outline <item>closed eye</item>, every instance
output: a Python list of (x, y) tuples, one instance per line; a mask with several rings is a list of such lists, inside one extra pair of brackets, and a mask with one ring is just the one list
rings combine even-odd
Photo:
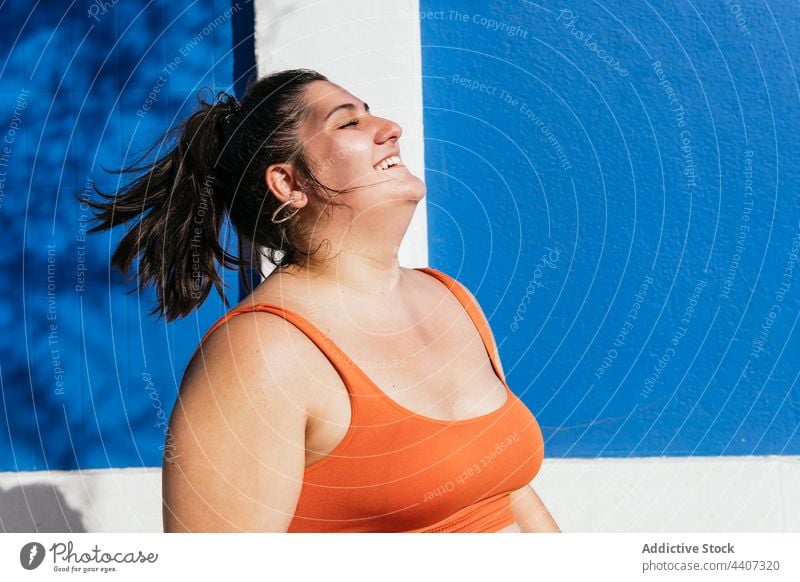
[(340, 127), (343, 128), (345, 128), (351, 126), (355, 126), (359, 125), (360, 121), (359, 119), (355, 118), (353, 118), (350, 122)]

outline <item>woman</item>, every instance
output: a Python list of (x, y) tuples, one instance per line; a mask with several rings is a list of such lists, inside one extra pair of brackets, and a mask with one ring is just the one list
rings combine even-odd
[(164, 531), (357, 532), (560, 531), (529, 483), (540, 469), (543, 453), (542, 436), (534, 417), (506, 385), (487, 319), (468, 290), (438, 270), (401, 268), (396, 253), (426, 186), (403, 165), (398, 141), (403, 131), (396, 123), (369, 113), (368, 105), (314, 71), (299, 69), (274, 73), (252, 85), (240, 104), (230, 96), (193, 114), (180, 129), (176, 147), (153, 164), (126, 171), (149, 170), (109, 202), (97, 203), (99, 230), (139, 218), (120, 243), (111, 262), (126, 272), (139, 254), (139, 285), (154, 284), (158, 295), (157, 310), (169, 320), (187, 315), (207, 297), (212, 285), (222, 292), (216, 264), (235, 265), (242, 262), (224, 252), (217, 238), (226, 211), (241, 238), (267, 250), (276, 268), (249, 296), (210, 329), (187, 367), (170, 421), (163, 466)]

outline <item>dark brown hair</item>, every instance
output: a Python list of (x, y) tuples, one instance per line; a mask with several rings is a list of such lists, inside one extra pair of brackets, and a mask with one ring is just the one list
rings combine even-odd
[[(306, 86), (315, 81), (328, 81), (324, 75), (309, 69), (294, 69), (276, 72), (252, 84), (240, 102), (226, 92), (219, 92), (217, 103), (208, 103), (199, 95), (200, 109), (164, 135), (145, 151), (135, 163), (120, 170), (107, 170), (119, 174), (144, 173), (112, 196), (95, 189), (107, 201), (99, 202), (79, 198), (97, 211), (94, 218), (98, 224), (87, 232), (97, 232), (138, 219), (137, 223), (122, 238), (110, 262), (127, 275), (135, 258), (139, 257), (138, 272), (139, 289), (153, 283), (157, 294), (157, 305), (151, 313), (159, 313), (168, 321), (187, 315), (205, 300), (213, 285), (227, 306), (217, 265), (229, 268), (251, 264), (228, 253), (218, 240), (226, 211), (241, 239), (251, 245), (255, 256), (259, 247), (265, 251), (269, 260), (278, 267), (312, 262), (321, 243), (313, 250), (305, 248), (302, 242), (310, 240), (308, 228), (314, 228), (296, 217), (276, 225), (270, 219), (280, 202), (268, 190), (264, 177), (267, 167), (276, 163), (291, 163), (304, 183), (311, 185), (310, 197), (325, 190), (341, 193), (348, 191), (328, 189), (315, 178), (312, 165), (305, 156), (298, 132), (308, 118), (311, 108), (305, 97)], [(161, 150), (173, 138), (177, 145), (156, 161), (143, 163), (157, 147)], [(325, 198), (324, 211), (333, 203), (331, 198)]]

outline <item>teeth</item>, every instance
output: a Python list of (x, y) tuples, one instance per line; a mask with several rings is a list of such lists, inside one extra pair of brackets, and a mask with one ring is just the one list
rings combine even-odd
[(390, 156), (374, 167), (375, 170), (382, 171), (387, 169), (390, 167), (401, 163), (401, 159), (397, 156)]

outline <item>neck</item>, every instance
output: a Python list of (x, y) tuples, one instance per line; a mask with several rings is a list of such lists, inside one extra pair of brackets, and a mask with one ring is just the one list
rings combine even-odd
[(372, 296), (378, 296), (387, 297), (394, 294), (400, 283), (402, 275), (402, 270), (396, 253), (397, 247), (380, 254), (371, 249), (368, 253), (362, 248), (357, 250), (344, 248), (334, 252), (331, 257), (327, 259), (324, 265), (308, 270), (310, 276), (316, 280), (328, 283), (339, 290)]
[[(354, 293), (375, 298), (388, 297), (396, 293), (402, 280), (403, 272), (397, 254), (406, 228), (396, 228), (395, 232), (384, 228), (382, 232), (371, 232), (369, 236), (360, 236), (352, 227), (339, 234), (328, 229), (324, 234), (321, 230), (314, 234), (321, 240), (330, 241), (320, 248), (319, 255), (325, 257), (324, 263), (318, 265), (312, 264), (302, 268), (295, 266), (288, 267), (282, 270), (298, 276), (304, 281), (313, 281), (325, 284), (336, 292)], [(311, 248), (316, 248), (317, 244), (316, 240)]]

